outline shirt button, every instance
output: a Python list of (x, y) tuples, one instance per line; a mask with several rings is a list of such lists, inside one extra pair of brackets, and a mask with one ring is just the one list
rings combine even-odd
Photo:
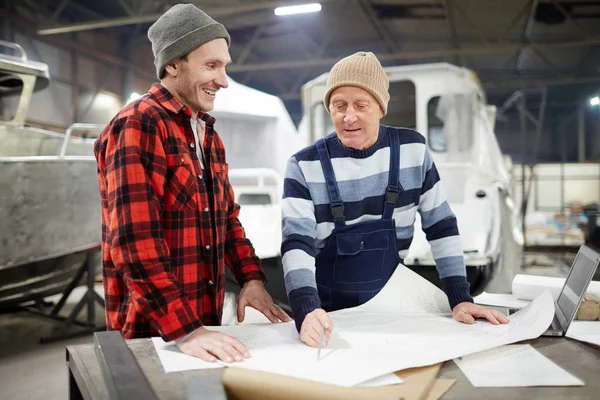
[(214, 285), (214, 282), (211, 280), (209, 280), (208, 283), (211, 287), (212, 286)]
[(204, 212), (208, 212), (209, 210), (209, 209), (207, 206), (205, 209), (204, 207)]
[(195, 148), (195, 144), (194, 143), (190, 143), (189, 145), (191, 148)]
[(183, 162), (185, 161), (183, 157), (181, 159), (181, 163), (185, 163)]
[(209, 245), (207, 245), (205, 246), (206, 250), (210, 250), (211, 248), (211, 246)]

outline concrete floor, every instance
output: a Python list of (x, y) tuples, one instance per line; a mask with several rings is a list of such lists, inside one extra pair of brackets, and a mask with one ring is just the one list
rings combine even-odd
[[(63, 400), (68, 398), (67, 368), (65, 362), (65, 350), (66, 346), (93, 342), (93, 335), (87, 335), (82, 337), (49, 344), (39, 344), (40, 337), (50, 335), (53, 328), (59, 327), (60, 323), (27, 311), (0, 314), (0, 400), (30, 400), (34, 399), (55, 400)], [(530, 264), (523, 269), (523, 273), (534, 275), (565, 276), (568, 271), (564, 266), (542, 255), (534, 256), (534, 260), (525, 259)], [(235, 298), (228, 295), (224, 309), (223, 324), (235, 324)], [(61, 315), (67, 316), (84, 292), (82, 288), (78, 288), (72, 294)], [(264, 317), (253, 309), (246, 309), (247, 322), (265, 322)], [(100, 325), (104, 323), (104, 310), (97, 306), (96, 311), (96, 323)], [(97, 286), (97, 291), (102, 294), (102, 286)], [(80, 318), (85, 319), (85, 311), (80, 314)], [(48, 299), (58, 301), (59, 296)]]
[[(68, 372), (65, 360), (66, 346), (93, 343), (93, 335), (89, 334), (81, 337), (48, 344), (39, 344), (39, 338), (53, 334), (53, 329), (61, 327), (61, 323), (28, 311), (21, 311), (14, 313), (8, 313), (0, 314), (0, 400), (32, 400), (36, 399), (53, 400), (63, 400), (68, 399)], [(227, 292), (224, 309), (223, 323), (227, 325), (237, 324), (235, 296)], [(67, 317), (82, 296), (85, 288), (81, 287), (73, 291), (61, 314)], [(269, 322), (266, 318), (254, 309), (247, 308), (244, 323)], [(104, 310), (97, 304), (96, 309), (96, 325), (104, 325)], [(46, 299), (50, 301), (58, 301), (61, 296), (56, 296)], [(86, 314), (83, 310), (79, 317), (82, 321), (86, 319)], [(102, 286), (98, 285), (95, 290), (102, 296)]]
[[(68, 398), (68, 377), (65, 359), (65, 350), (66, 346), (93, 342), (93, 335), (87, 335), (82, 337), (43, 345), (39, 343), (40, 337), (52, 335), (53, 329), (59, 327), (61, 323), (25, 310), (14, 313), (0, 314), (0, 398), (10, 400), (31, 400), (35, 399), (56, 400), (63, 400)], [(77, 288), (72, 294), (61, 315), (67, 316), (84, 292), (81, 288)], [(104, 324), (104, 310), (98, 305), (96, 308), (97, 324)], [(84, 310), (79, 317), (84, 320), (86, 314)], [(48, 300), (57, 299), (53, 297)]]

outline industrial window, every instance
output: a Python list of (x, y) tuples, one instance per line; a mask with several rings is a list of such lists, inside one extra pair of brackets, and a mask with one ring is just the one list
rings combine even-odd
[(239, 196), (238, 204), (241, 206), (246, 205), (271, 205), (271, 195), (264, 193), (256, 193), (252, 194), (246, 193)]
[(416, 129), (416, 89), (414, 83), (408, 80), (404, 81), (390, 82), (390, 89), (389, 87), (390, 98), (387, 115), (382, 119), (382, 123), (389, 126), (409, 128), (410, 129)]
[(443, 152), (447, 151), (447, 141), (444, 132), (444, 123), (436, 114), (440, 98), (441, 97), (437, 96), (430, 99), (427, 106), (428, 116), (428, 134), (427, 132), (428, 143), (431, 150), (437, 152)]

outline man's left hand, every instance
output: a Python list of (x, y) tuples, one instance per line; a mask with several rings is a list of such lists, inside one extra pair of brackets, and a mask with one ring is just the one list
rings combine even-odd
[(452, 315), (455, 320), (468, 324), (472, 324), (475, 322), (475, 318), (484, 318), (494, 325), (505, 324), (509, 322), (508, 318), (507, 318), (498, 311), (469, 302), (462, 302), (455, 306), (452, 312)]
[(288, 322), (292, 320), (285, 311), (275, 304), (265, 288), (263, 282), (255, 279), (245, 283), (238, 298), (237, 316), (240, 323), (245, 319), (245, 307), (248, 306), (252, 307), (264, 314), (272, 323), (276, 323), (280, 321), (284, 322)]

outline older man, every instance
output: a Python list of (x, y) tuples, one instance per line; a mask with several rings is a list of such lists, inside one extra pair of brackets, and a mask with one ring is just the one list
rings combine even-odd
[(419, 211), (454, 318), (465, 323), (473, 323), (475, 317), (484, 317), (494, 324), (509, 322), (501, 313), (474, 304), (470, 296), (456, 219), (445, 199), (436, 168), (429, 153), (423, 136), (412, 130), (381, 125), (380, 120), (387, 113), (389, 81), (380, 63), (372, 53), (359, 52), (338, 62), (332, 69), (328, 77), (324, 103), (331, 116), (335, 132), (295, 154), (289, 161), (284, 184), (282, 253), (286, 287), (301, 340), (311, 346), (318, 346), (321, 329), (325, 332), (324, 347), (328, 342), (333, 326), (326, 312), (360, 305), (378, 293), (402, 261), (399, 256), (409, 248), (413, 235), (413, 226), (405, 221), (414, 221), (415, 213)]
[(102, 205), (104, 280), (108, 329), (120, 330), (126, 338), (146, 337), (160, 335), (166, 341), (176, 340), (182, 351), (209, 361), (220, 359), (228, 362), (249, 356), (248, 351), (239, 341), (221, 333), (207, 330), (202, 326), (220, 325), (223, 311), (225, 266), (230, 268), (242, 289), (238, 299), (238, 319), (243, 321), (245, 305), (256, 308), (273, 322), (291, 320), (272, 300), (264, 287), (265, 275), (238, 219), (239, 209), (228, 179), (228, 171), (223, 144), (214, 128), (215, 119), (206, 113), (213, 110), (216, 93), (228, 86), (225, 68), (231, 61), (228, 49), (230, 38), (225, 28), (192, 4), (180, 4), (171, 8), (152, 25), (148, 32), (155, 58), (156, 72), (161, 84), (154, 84), (146, 95), (124, 107), (105, 129), (95, 144)]

